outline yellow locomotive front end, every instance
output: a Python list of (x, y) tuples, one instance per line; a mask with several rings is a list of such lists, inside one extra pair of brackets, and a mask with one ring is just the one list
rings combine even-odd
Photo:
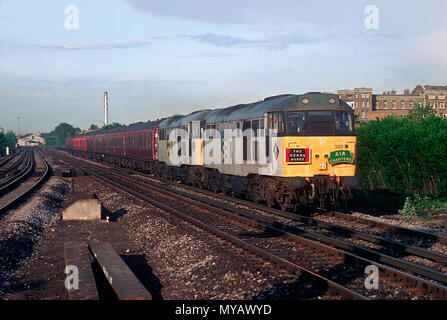
[(282, 138), (282, 142), (284, 153), (281, 165), (283, 168), (283, 177), (313, 177), (319, 175), (323, 175), (331, 177), (340, 177), (355, 176), (355, 167), (354, 163), (355, 159), (356, 136), (339, 137), (323, 136), (321, 137), (303, 137), (299, 139), (295, 137), (286, 137)]
[[(297, 109), (279, 110), (265, 115), (265, 120), (269, 127), (277, 131), (273, 153), (277, 155), (278, 164), (273, 175), (277, 177), (276, 181), (268, 179), (269, 190), (263, 190), (262, 195), (270, 205), (278, 204), (284, 210), (303, 205), (309, 205), (314, 204), (322, 208), (335, 207), (342, 205), (351, 197), (351, 187), (359, 186), (360, 182), (356, 176), (356, 138), (354, 129), (353, 110), (336, 97), (322, 95), (310, 94), (303, 98), (303, 102)], [(306, 102), (318, 99), (318, 104), (306, 103)]]

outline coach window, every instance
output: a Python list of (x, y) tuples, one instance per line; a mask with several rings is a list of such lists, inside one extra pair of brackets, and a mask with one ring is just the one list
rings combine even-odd
[(237, 136), (239, 139), (240, 135), (240, 122), (238, 121), (237, 120), (236, 125)]
[(192, 125), (192, 137), (193, 139), (197, 139), (201, 138), (200, 122), (193, 122)]
[(273, 124), (272, 128), (277, 132), (280, 133), (284, 132), (284, 117), (282, 112), (275, 112), (273, 115)]
[(263, 137), (265, 133), (264, 123), (264, 119), (260, 119), (259, 122), (259, 130), (260, 128), (259, 133), (262, 138)]
[(272, 128), (277, 131), (278, 129), (279, 123), (279, 119), (278, 114), (276, 111), (273, 115), (273, 119)]
[[(254, 134), (255, 137), (259, 136), (258, 135), (259, 125), (260, 120), (253, 120), (252, 123), (252, 127)], [(254, 146), (254, 155), (255, 161), (258, 161), (258, 140), (256, 139), (255, 138), (253, 144)]]
[(273, 113), (269, 113), (268, 116), (268, 120), (266, 128), (268, 129), (272, 129), (273, 127)]
[[(244, 133), (243, 140), (243, 160), (246, 161), (248, 160), (248, 154), (249, 152), (248, 147), (249, 149), (248, 142), (248, 138), (246, 134), (248, 134), (251, 138), (251, 134), (248, 132), (247, 131), (245, 135)], [(243, 132), (245, 133), (245, 131), (251, 129), (251, 121), (244, 121), (243, 124)]]
[(254, 134), (255, 137), (257, 137), (259, 132), (260, 126), (260, 120), (252, 120), (252, 127)]
[(284, 132), (284, 114), (283, 112), (279, 112), (279, 132), (282, 133)]

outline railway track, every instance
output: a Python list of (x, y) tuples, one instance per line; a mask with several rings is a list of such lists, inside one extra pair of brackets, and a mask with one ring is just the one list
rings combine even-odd
[(5, 157), (1, 159), (0, 160), (0, 168), (4, 167), (7, 163), (8, 163), (14, 158), (18, 155), (22, 153), (21, 151), (20, 153), (16, 153)]
[(0, 218), (11, 208), (21, 201), (39, 186), (44, 181), (49, 177), (50, 172), (50, 168), (40, 151), (29, 150), (24, 153), (24, 158), (19, 170), (17, 170), (16, 174), (0, 183)]
[[(222, 206), (231, 211), (239, 211), (235, 206), (241, 206), (255, 213), (267, 213), (272, 217), (279, 217), (281, 222), (296, 228), (311, 239), (320, 239), (343, 250), (354, 252), (362, 257), (393, 266), (442, 283), (447, 285), (447, 277), (445, 273), (447, 257), (444, 253), (415, 246), (404, 242), (409, 238), (417, 238), (419, 242), (443, 244), (445, 237), (438, 235), (399, 227), (395, 228), (406, 235), (405, 239), (398, 241), (346, 227), (309, 217), (281, 211), (240, 199), (213, 193), (202, 189), (172, 183), (168, 185), (177, 189), (185, 189), (189, 191), (191, 197), (198, 193), (207, 196), (209, 200), (203, 201), (213, 204), (215, 197), (225, 202)], [(422, 266), (404, 260), (415, 256), (421, 260)], [(365, 225), (371, 220), (359, 219), (360, 223), (365, 220)], [(385, 229), (389, 226), (392, 230), (392, 225), (383, 224)], [(382, 224), (374, 222), (378, 229)]]
[[(321, 277), (327, 286), (340, 293), (340, 286), (352, 292), (356, 292), (357, 296), (350, 294), (350, 298), (362, 298), (370, 296), (374, 298), (422, 298), (443, 299), (447, 298), (447, 287), (437, 284), (389, 266), (393, 262), (399, 265), (403, 270), (427, 272), (426, 276), (432, 280), (437, 277), (436, 272), (413, 264), (368, 250), (341, 242), (319, 234), (306, 231), (233, 206), (227, 206), (221, 202), (217, 202), (205, 197), (194, 196), (190, 193), (183, 193), (167, 185), (145, 181), (138, 181), (133, 177), (127, 176), (115, 169), (111, 171), (84, 161), (65, 158), (69, 163), (74, 164), (86, 172), (115, 186), (139, 198), (149, 202), (194, 224), (213, 233), (219, 237), (251, 252), (269, 259), (289, 270), (293, 266), (301, 271), (295, 273)], [(377, 267), (382, 284), (381, 289), (373, 294), (364, 287), (364, 268), (373, 264)], [(370, 260), (366, 257), (358, 256), (358, 252), (372, 257), (379, 261)], [(381, 259), (389, 265), (381, 264)]]
[[(308, 230), (315, 231), (327, 236), (337, 237), (340, 241), (351, 237), (353, 243), (364, 246), (386, 255), (378, 256), (377, 262), (388, 263), (394, 266), (431, 279), (435, 279), (443, 284), (447, 284), (446, 266), (447, 262), (447, 256), (441, 251), (447, 249), (441, 246), (447, 244), (447, 237), (426, 232), (399, 227), (389, 224), (352, 216), (338, 212), (332, 212), (314, 218), (286, 212), (248, 201), (181, 184), (163, 182), (176, 189), (189, 191), (192, 197), (198, 193), (207, 197), (212, 200), (201, 200), (211, 204), (216, 203), (214, 199), (219, 199), (225, 202), (224, 206), (227, 210), (236, 211), (235, 206), (241, 206), (256, 213), (267, 213), (275, 217), (281, 218), (282, 222), (298, 227), (304, 227)], [(330, 223), (322, 220), (323, 216), (333, 216), (337, 219), (348, 221), (353, 225), (362, 226), (362, 231), (340, 225), (339, 221)], [(421, 263), (435, 270), (430, 270), (397, 261), (391, 257), (408, 259), (412, 257), (418, 257)], [(339, 248), (348, 249), (353, 252), (359, 249), (355, 246), (348, 246), (343, 243), (338, 243)], [(374, 260), (375, 253), (364, 252), (365, 257)], [(317, 238), (313, 235), (309, 236), (313, 239)], [(378, 235), (385, 233), (385, 237)]]
[[(21, 152), (19, 157), (19, 154), (15, 155), (8, 159), (7, 159), (6, 163), (2, 164), (0, 164), (0, 178), (2, 178), (8, 175), (9, 173), (18, 168), (25, 158), (26, 152)], [(14, 159), (16, 158), (18, 159), (14, 162), (11, 160)], [(13, 162), (11, 165), (10, 162)]]
[(0, 196), (5, 194), (9, 190), (13, 188), (30, 174), (31, 171), (34, 167), (32, 152), (27, 150), (20, 158), (12, 167), (8, 169), (17, 169), (12, 176), (6, 177), (0, 180)]

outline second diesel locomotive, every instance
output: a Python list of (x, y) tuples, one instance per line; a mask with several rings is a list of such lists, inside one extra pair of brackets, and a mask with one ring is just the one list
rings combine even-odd
[(118, 128), (93, 132), (68, 138), (65, 145), (69, 151), (113, 164), (146, 172), (154, 175), (219, 192), (238, 194), (257, 202), (265, 202), (269, 207), (278, 206), (283, 210), (294, 210), (301, 206), (316, 205), (320, 207), (337, 207), (351, 196), (350, 187), (356, 186), (359, 182), (355, 175), (356, 140), (352, 108), (334, 94), (307, 93), (300, 95), (289, 94), (271, 97), (254, 103), (239, 105), (221, 109), (197, 111), (185, 116), (175, 116), (161, 120), (140, 123)]

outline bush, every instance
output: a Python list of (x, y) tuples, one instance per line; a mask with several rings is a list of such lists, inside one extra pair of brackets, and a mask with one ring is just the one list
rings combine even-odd
[(397, 194), (402, 194), (406, 196), (416, 194), (426, 195), (436, 198), (447, 197), (447, 121), (435, 116), (420, 117), (413, 113), (406, 117), (389, 117), (382, 120), (370, 121), (357, 129), (357, 158), (356, 162), (363, 188), (369, 191), (376, 191), (385, 190)]
[(10, 153), (12, 153), (17, 143), (17, 139), (15, 135), (12, 131), (8, 131), (6, 134), (0, 133), (0, 156), (5, 156), (6, 154), (6, 147), (10, 147), (9, 148)]
[(434, 213), (440, 210), (440, 201), (435, 199), (431, 199), (430, 197), (426, 196), (422, 197), (418, 194), (407, 197), (404, 204), (403, 209), (399, 210), (399, 214), (409, 217), (422, 216), (427, 217), (425, 218), (430, 218), (432, 213)]

